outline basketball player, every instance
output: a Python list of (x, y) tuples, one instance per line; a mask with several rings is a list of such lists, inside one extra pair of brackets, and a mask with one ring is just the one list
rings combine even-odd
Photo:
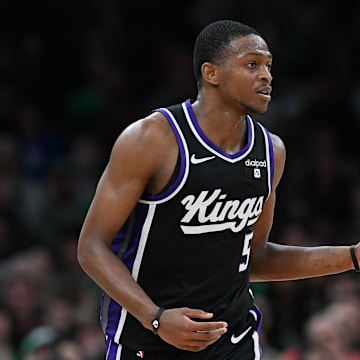
[(108, 163), (100, 179), (79, 238), (78, 259), (83, 269), (103, 290), (100, 319), (106, 340), (106, 360), (146, 359), (150, 360), (225, 359), (253, 360), (262, 357), (258, 334), (261, 324), (261, 314), (255, 304), (249, 285), (251, 281), (271, 281), (307, 278), (344, 272), (358, 267), (359, 246), (299, 247), (280, 245), (268, 241), (273, 219), (276, 190), (283, 172), (286, 154), (282, 139), (251, 118), (251, 114), (265, 114), (271, 99), (272, 55), (265, 40), (255, 29), (235, 21), (221, 20), (210, 24), (202, 30), (196, 39), (193, 56), (195, 76), (198, 84), (198, 97), (166, 108), (158, 109), (127, 127), (116, 140)]

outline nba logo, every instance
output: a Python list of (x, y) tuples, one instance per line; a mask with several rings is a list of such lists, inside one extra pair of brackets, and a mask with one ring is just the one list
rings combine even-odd
[(137, 350), (136, 356), (139, 358), (143, 359), (145, 356), (145, 355), (144, 351), (140, 350), (138, 352)]
[(261, 173), (259, 168), (255, 168), (254, 171), (254, 178), (260, 178), (261, 177)]

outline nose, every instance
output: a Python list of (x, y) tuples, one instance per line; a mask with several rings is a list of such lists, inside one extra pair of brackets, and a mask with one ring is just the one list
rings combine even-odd
[(273, 78), (271, 74), (271, 70), (266, 66), (261, 66), (258, 74), (258, 78), (261, 80), (264, 80), (268, 82), (271, 82)]

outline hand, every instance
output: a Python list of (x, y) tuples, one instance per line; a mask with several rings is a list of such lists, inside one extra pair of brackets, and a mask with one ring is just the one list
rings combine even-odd
[[(227, 323), (223, 321), (204, 321), (212, 318), (213, 314), (202, 310), (183, 307), (185, 308), (166, 309), (162, 314), (160, 320), (160, 326), (158, 330), (158, 335), (166, 342), (180, 349), (196, 352), (201, 351), (211, 344), (217, 341), (223, 334), (227, 332)], [(196, 321), (197, 318), (203, 321)]]

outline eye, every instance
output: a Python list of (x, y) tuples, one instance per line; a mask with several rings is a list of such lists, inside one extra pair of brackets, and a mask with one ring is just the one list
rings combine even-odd
[(272, 63), (268, 63), (267, 66), (267, 68), (270, 70), (268, 71), (272, 70)]
[(247, 63), (247, 67), (251, 68), (253, 68), (251, 69), (256, 68), (257, 65), (255, 61), (250, 61)]

